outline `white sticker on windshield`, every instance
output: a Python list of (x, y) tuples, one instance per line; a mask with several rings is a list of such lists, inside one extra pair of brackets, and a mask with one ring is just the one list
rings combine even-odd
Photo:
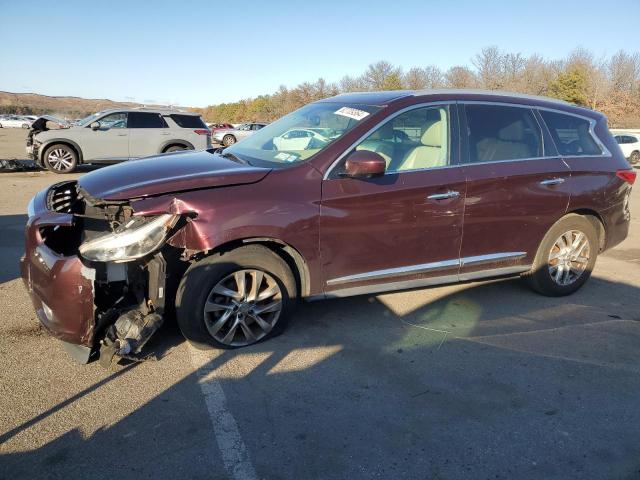
[(334, 112), (335, 114), (351, 118), (359, 121), (368, 116), (370, 112), (368, 112), (354, 108), (348, 107), (343, 107)]

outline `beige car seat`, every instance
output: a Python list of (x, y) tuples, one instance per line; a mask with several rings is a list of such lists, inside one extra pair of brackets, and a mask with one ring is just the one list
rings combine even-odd
[(441, 119), (436, 121), (430, 122), (425, 129), (421, 137), (421, 144), (408, 152), (398, 169), (399, 171), (406, 170), (412, 170), (438, 167), (447, 165), (446, 121), (443, 117), (441, 112)]

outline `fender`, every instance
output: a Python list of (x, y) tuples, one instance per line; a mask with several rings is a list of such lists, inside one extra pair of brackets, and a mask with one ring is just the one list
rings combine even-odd
[(174, 140), (169, 140), (162, 143), (159, 149), (158, 153), (162, 153), (167, 146), (172, 145), (181, 145), (191, 150), (195, 150), (195, 149), (194, 145), (189, 142), (185, 140), (179, 139), (172, 139)]
[(83, 163), (83, 154), (82, 150), (78, 144), (74, 141), (64, 137), (49, 139), (43, 142), (39, 149), (37, 163), (41, 165), (43, 164), (43, 157), (44, 153), (49, 146), (56, 143), (65, 143), (71, 145), (75, 149), (78, 154), (78, 164)]

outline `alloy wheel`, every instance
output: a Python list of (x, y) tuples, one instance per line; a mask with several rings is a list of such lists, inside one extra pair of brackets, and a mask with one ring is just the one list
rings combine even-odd
[(570, 285), (579, 279), (585, 271), (589, 263), (591, 248), (588, 238), (584, 233), (578, 230), (570, 230), (561, 235), (554, 243), (549, 254), (548, 261), (549, 274), (555, 283), (562, 286)]
[(243, 269), (226, 276), (213, 287), (208, 296), (204, 306), (205, 325), (210, 335), (219, 342), (226, 345), (237, 347), (253, 344), (267, 335), (275, 327), (283, 307), (281, 290), (275, 279), (267, 273), (257, 269)]
[(50, 152), (47, 158), (48, 164), (55, 170), (61, 171), (65, 171), (69, 169), (73, 166), (73, 157), (71, 153), (65, 149), (59, 148)]

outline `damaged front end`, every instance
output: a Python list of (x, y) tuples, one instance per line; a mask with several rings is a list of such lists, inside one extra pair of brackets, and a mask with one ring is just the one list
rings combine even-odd
[(101, 361), (109, 365), (115, 356), (136, 360), (146, 358), (143, 347), (162, 324), (165, 317), (173, 314), (174, 305), (166, 299), (174, 299), (179, 279), (188, 265), (181, 257), (182, 251), (167, 244), (166, 240), (185, 225), (187, 217), (179, 214), (137, 215), (129, 201), (106, 201), (93, 198), (74, 181), (60, 183), (37, 195), (30, 206), (30, 216), (27, 228), (27, 249), (22, 261), (22, 273), (40, 320), (53, 335), (70, 344), (80, 345), (76, 359), (85, 362), (99, 354)]

